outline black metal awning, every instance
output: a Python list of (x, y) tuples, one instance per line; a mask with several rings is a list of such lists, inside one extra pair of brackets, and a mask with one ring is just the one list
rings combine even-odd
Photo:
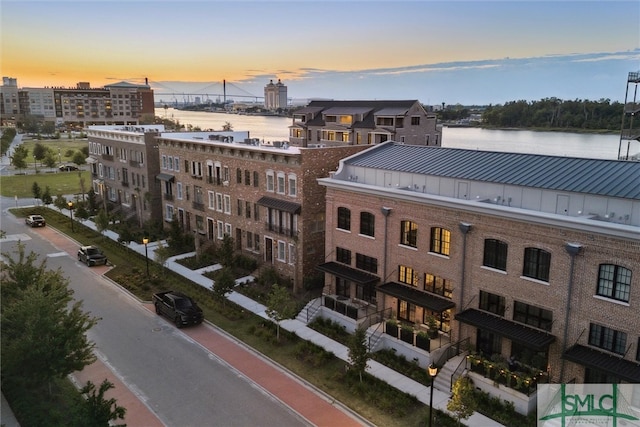
[(475, 309), (468, 309), (460, 313), (456, 314), (455, 319), (502, 336), (536, 351), (545, 351), (551, 343), (555, 340), (555, 336), (528, 326), (512, 321), (506, 319), (502, 317), (488, 313)]
[(266, 196), (262, 196), (257, 202), (257, 204), (263, 206), (294, 214), (299, 213), (301, 209), (301, 205), (297, 203), (292, 202), (270, 197)]
[(175, 180), (175, 176), (170, 174), (165, 173), (161, 173), (157, 175), (156, 174), (156, 178), (163, 181), (172, 182)]
[(587, 367), (604, 371), (625, 381), (632, 383), (640, 383), (640, 364), (597, 350), (580, 345), (574, 345), (562, 354), (563, 359), (571, 361)]
[(334, 275), (358, 284), (370, 284), (378, 281), (380, 277), (364, 272), (360, 271), (345, 265), (335, 262), (327, 262), (316, 267), (317, 269)]
[(383, 285), (379, 286), (377, 290), (383, 293), (406, 301), (421, 307), (440, 313), (448, 309), (455, 307), (455, 303), (449, 299), (429, 293), (394, 282), (390, 282)]

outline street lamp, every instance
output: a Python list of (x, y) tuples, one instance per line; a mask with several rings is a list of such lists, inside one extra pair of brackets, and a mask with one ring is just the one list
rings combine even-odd
[(72, 213), (74, 205), (73, 206), (73, 202), (70, 201), (67, 203), (70, 215), (70, 219), (72, 232), (74, 232), (73, 213)]
[(428, 368), (428, 373), (431, 378), (430, 402), (429, 421), (429, 427), (431, 427), (433, 422), (433, 398), (434, 390), (433, 383), (434, 385), (434, 380), (438, 372), (438, 370), (436, 366), (432, 363)]
[(148, 252), (148, 248), (147, 246), (149, 242), (149, 239), (145, 237), (142, 241), (145, 247), (145, 251), (146, 267), (146, 272), (148, 278), (149, 276), (149, 265)]

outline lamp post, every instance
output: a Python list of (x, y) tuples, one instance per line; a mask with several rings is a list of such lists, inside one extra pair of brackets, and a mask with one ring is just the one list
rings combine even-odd
[(145, 247), (145, 252), (146, 268), (146, 272), (148, 278), (149, 276), (149, 266), (148, 251), (148, 247), (149, 239), (145, 237), (142, 241)]
[(73, 213), (72, 213), (74, 205), (73, 206), (73, 202), (70, 201), (67, 203), (70, 215), (70, 219), (72, 232), (74, 232)]
[(434, 385), (434, 380), (438, 372), (438, 370), (436, 366), (432, 363), (428, 368), (428, 373), (431, 378), (430, 402), (429, 421), (429, 427), (433, 426), (433, 398), (434, 390), (433, 383)]
[(37, 168), (36, 157), (35, 155), (33, 156), (34, 160), (34, 168), (36, 175), (38, 171)]

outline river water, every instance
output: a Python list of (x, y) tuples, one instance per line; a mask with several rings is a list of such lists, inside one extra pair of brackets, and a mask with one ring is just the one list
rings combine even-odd
[[(561, 156), (606, 159), (617, 159), (620, 140), (619, 135), (613, 134), (609, 135), (556, 132), (542, 132), (523, 130), (489, 130), (477, 128), (455, 128), (443, 127), (442, 147), (461, 148), (477, 150), (528, 153)], [(259, 116), (219, 113), (184, 111), (173, 109), (156, 108), (155, 114), (160, 117), (177, 120), (184, 125), (190, 124), (205, 130), (221, 130), (225, 123), (230, 123), (235, 131), (249, 131), (250, 137), (263, 139), (267, 141), (288, 141), (288, 128), (292, 123), (292, 119), (284, 117)], [(637, 141), (632, 141), (629, 154), (633, 155), (640, 151), (640, 146)], [(622, 155), (627, 153), (627, 142), (623, 140)]]

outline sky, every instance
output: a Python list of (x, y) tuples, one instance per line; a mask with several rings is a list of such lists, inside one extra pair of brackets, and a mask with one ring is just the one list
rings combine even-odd
[(532, 101), (547, 98), (625, 101), (627, 73), (640, 70), (640, 2), (607, 0), (503, 1), (412, 0), (408, 1), (343, 0), (249, 1), (198, 0), (62, 1), (0, 0), (0, 74), (18, 79), (18, 87), (74, 86), (79, 82), (90, 82), (93, 88), (122, 81), (144, 83), (145, 77), (159, 98), (182, 101), (191, 94), (221, 95), (224, 81), (227, 96), (263, 97), (265, 84), (280, 79), (293, 100), (316, 99), (416, 99), (425, 104), (488, 105), (520, 100)]

